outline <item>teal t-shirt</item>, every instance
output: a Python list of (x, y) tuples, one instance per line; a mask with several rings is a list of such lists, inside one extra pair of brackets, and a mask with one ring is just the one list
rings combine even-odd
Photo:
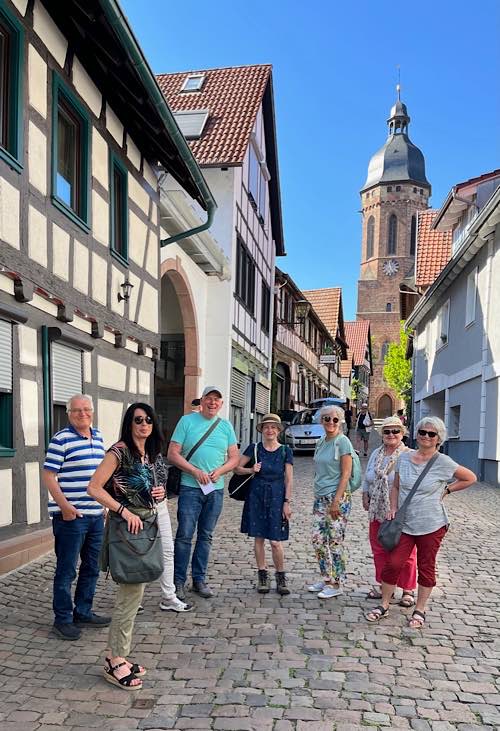
[(315, 497), (324, 497), (329, 496), (335, 493), (341, 476), (340, 456), (351, 454), (351, 442), (346, 436), (341, 434), (334, 439), (327, 441), (324, 437), (318, 442), (314, 456), (315, 470), (314, 491)]
[[(236, 436), (233, 427), (229, 421), (222, 418), (218, 425), (203, 443), (195, 452), (190, 460), (191, 464), (208, 474), (225, 463), (228, 449), (231, 446), (237, 444)], [(175, 428), (171, 440), (181, 445), (181, 454), (185, 458), (191, 449), (206, 432), (217, 418), (207, 419), (200, 413), (192, 413), (181, 417)], [(181, 484), (199, 488), (198, 482), (189, 474), (182, 471)], [(218, 489), (223, 489), (225, 480), (221, 477), (215, 484)]]

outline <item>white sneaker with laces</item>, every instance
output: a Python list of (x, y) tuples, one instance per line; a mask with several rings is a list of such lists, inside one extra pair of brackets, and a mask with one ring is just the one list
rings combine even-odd
[(323, 590), (318, 593), (318, 598), (330, 598), (339, 596), (343, 594), (343, 590), (339, 587), (330, 586), (326, 586)]
[(180, 600), (176, 596), (172, 599), (163, 599), (160, 603), (160, 609), (164, 611), (173, 611), (178, 613), (191, 611), (194, 607), (194, 604), (189, 604)]
[(311, 592), (316, 593), (323, 590), (327, 585), (324, 581), (320, 580), (320, 581), (308, 586), (308, 591)]

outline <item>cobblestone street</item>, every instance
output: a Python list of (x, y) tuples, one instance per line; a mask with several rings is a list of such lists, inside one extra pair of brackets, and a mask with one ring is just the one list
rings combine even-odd
[[(137, 618), (133, 659), (149, 667), (143, 690), (135, 695), (110, 687), (101, 677), (107, 630), (85, 630), (79, 642), (63, 642), (51, 636), (51, 605), (52, 555), (0, 579), (0, 660), (2, 667), (0, 717), (2, 731), (46, 731), (88, 729), (260, 729), (276, 731), (345, 731), (369, 727), (442, 731), (500, 729), (500, 583), (498, 579), (500, 492), (483, 484), (447, 499), (453, 525), (439, 556), (439, 578), (423, 631), (406, 629), (406, 611), (394, 604), (387, 619), (369, 626), (362, 615), (370, 604), (364, 597), (374, 578), (360, 491), (356, 494), (348, 532), (349, 578), (344, 597), (322, 601), (305, 591), (306, 583), (317, 577), (309, 542), (312, 464), (311, 457), (296, 457), (294, 515), (286, 562), (293, 594), (280, 600), (274, 589), (267, 597), (256, 594), (252, 542), (239, 534), (240, 504), (227, 499), (214, 542), (209, 580), (217, 595), (212, 601), (195, 598), (196, 610), (184, 616), (160, 612), (158, 584), (146, 589), (144, 613)], [(100, 579), (94, 609), (106, 614), (112, 609), (113, 583)]]

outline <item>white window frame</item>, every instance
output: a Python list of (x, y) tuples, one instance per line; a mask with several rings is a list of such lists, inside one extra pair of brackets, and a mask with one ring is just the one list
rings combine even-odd
[(466, 303), (465, 318), (465, 328), (471, 325), (475, 322), (476, 316), (476, 307), (478, 286), (477, 288), (478, 280), (478, 268), (476, 267), (471, 271), (467, 277)]
[[(187, 76), (181, 89), (182, 92), (193, 92), (200, 91), (202, 87), (204, 82), (205, 76), (204, 74), (192, 74)], [(190, 86), (190, 82), (194, 82), (192, 81), (197, 81), (196, 85)]]
[(436, 328), (436, 352), (447, 345), (449, 342), (449, 332), (450, 310), (450, 300), (448, 299), (439, 309), (436, 320), (437, 327)]
[[(179, 110), (179, 111), (172, 113), (180, 130), (186, 140), (198, 140), (202, 135), (209, 116), (209, 110)], [(193, 117), (198, 118), (198, 127), (193, 132), (187, 132), (184, 122)]]

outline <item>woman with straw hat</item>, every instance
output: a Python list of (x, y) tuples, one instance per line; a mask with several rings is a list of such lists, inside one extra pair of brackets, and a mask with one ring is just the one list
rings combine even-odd
[(270, 580), (266, 565), (265, 550), (265, 540), (270, 540), (273, 562), (276, 573), (276, 589), (280, 595), (290, 594), (284, 569), (284, 557), (283, 542), (289, 538), (289, 522), (291, 515), (291, 499), (293, 479), (293, 455), (290, 448), (279, 443), (278, 438), (283, 428), (279, 415), (270, 413), (263, 417), (256, 429), (262, 436), (262, 441), (257, 444), (250, 444), (245, 451), (235, 472), (241, 475), (253, 475), (250, 490), (244, 506), (240, 531), (255, 539), (254, 549), (258, 572), (257, 589), (259, 593), (268, 593), (270, 589)]
[[(387, 417), (382, 423), (379, 430), (382, 438), (382, 445), (373, 451), (368, 461), (362, 486), (363, 494), (362, 500), (364, 509), (369, 513), (369, 536), (375, 568), (375, 578), (378, 586), (373, 587), (367, 595), (368, 599), (380, 599), (382, 595), (380, 589), (382, 570), (389, 556), (389, 552), (382, 547), (377, 538), (379, 527), (390, 511), (390, 491), (393, 485), (395, 472), (395, 465), (401, 453), (407, 449), (403, 442), (405, 428), (398, 415)], [(414, 591), (416, 587), (416, 548), (411, 553), (398, 578), (398, 586), (402, 588), (402, 596), (399, 602), (401, 606), (409, 608), (415, 604)]]

